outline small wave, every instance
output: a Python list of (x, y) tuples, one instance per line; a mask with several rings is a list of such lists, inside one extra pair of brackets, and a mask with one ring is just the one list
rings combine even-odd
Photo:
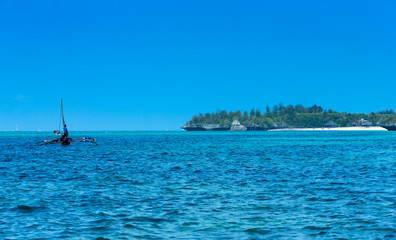
[(321, 231), (317, 233), (309, 234), (312, 236), (319, 236), (324, 235), (328, 232), (322, 231)]
[(204, 228), (201, 228), (193, 231), (198, 232), (209, 232), (216, 231), (219, 229), (212, 227), (208, 227)]
[(384, 238), (388, 238), (392, 239), (395, 238), (395, 235), (391, 234), (387, 235), (385, 235)]
[(17, 207), (13, 208), (13, 210), (20, 211), (20, 212), (29, 213), (41, 208), (43, 207), (28, 206), (26, 205), (18, 205)]
[(142, 228), (135, 226), (137, 225), (129, 224), (125, 224), (124, 227), (130, 229), (144, 230)]
[(111, 240), (108, 238), (102, 237), (99, 237), (95, 238), (95, 240)]
[(313, 230), (318, 230), (322, 231), (331, 229), (331, 227), (327, 227), (323, 226), (324, 227), (318, 226), (307, 226), (302, 229)]
[(177, 210), (173, 210), (168, 212), (167, 211), (166, 215), (184, 215), (184, 213), (181, 213)]
[(396, 229), (389, 227), (378, 227), (380, 228), (375, 228), (376, 231), (383, 231), (396, 233)]
[(175, 171), (183, 169), (182, 168), (178, 166), (172, 168), (168, 171)]
[(121, 218), (123, 219), (119, 219), (124, 222), (129, 222), (134, 220), (131, 218)]
[(145, 217), (135, 217), (131, 220), (133, 221), (142, 222), (149, 222), (158, 223), (165, 222), (169, 222), (170, 220), (165, 219), (161, 218), (157, 218)]
[(262, 235), (270, 233), (271, 231), (258, 228), (250, 228), (244, 231), (249, 234), (258, 234)]
[(393, 204), (396, 204), (396, 197), (383, 197), (383, 201), (384, 200)]
[(98, 219), (100, 220), (95, 220), (91, 223), (98, 224), (111, 222), (111, 220), (107, 219)]
[(311, 197), (306, 199), (308, 201), (320, 201), (321, 199), (317, 197)]
[(190, 226), (199, 225), (199, 223), (197, 222), (185, 222), (181, 224), (183, 225), (181, 226)]
[(107, 228), (103, 226), (99, 226), (95, 227), (91, 227), (90, 230), (95, 231), (102, 231), (107, 230)]

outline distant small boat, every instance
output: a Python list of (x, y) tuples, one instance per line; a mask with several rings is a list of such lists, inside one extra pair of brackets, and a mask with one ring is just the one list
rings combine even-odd
[[(71, 142), (90, 142), (96, 144), (98, 144), (97, 143), (95, 138), (88, 137), (74, 138), (65, 137), (63, 134), (62, 137), (52, 140), (46, 140), (38, 142), (40, 145), (44, 145), (51, 144), (60, 143), (63, 145), (70, 145)], [(63, 109), (63, 99), (61, 99), (61, 116), (63, 124), (63, 126), (67, 125), (65, 123)], [(60, 130), (54, 130), (53, 133), (57, 135), (59, 135), (61, 134)], [(60, 125), (59, 123), (59, 127), (60, 129)]]
[(19, 131), (18, 126), (18, 124), (16, 124), (16, 128), (15, 131), (18, 132)]

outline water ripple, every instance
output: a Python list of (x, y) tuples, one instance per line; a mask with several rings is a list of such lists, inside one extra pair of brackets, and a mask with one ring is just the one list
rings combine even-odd
[(132, 132), (97, 132), (89, 133), (97, 138), (99, 145), (75, 144), (68, 146), (36, 146), (31, 143), (51, 136), (46, 133), (0, 133), (0, 238), (19, 239), (52, 239), (57, 238), (108, 239), (312, 239), (320, 238), (337, 239), (391, 239), (396, 237), (396, 134), (389, 132), (249, 132), (242, 133)]

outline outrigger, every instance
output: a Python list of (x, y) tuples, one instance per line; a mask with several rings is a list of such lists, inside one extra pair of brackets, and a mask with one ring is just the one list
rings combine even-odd
[(62, 145), (70, 145), (71, 142), (90, 142), (96, 144), (97, 144), (96, 139), (94, 138), (86, 137), (83, 137), (79, 138), (67, 138), (67, 139), (62, 141), (61, 138), (56, 139), (52, 140), (46, 140), (38, 142), (41, 145), (53, 144), (58, 143), (62, 143)]
[[(65, 122), (64, 118), (63, 107), (63, 99), (61, 99), (61, 115), (65, 132), (63, 133), (61, 137), (53, 140), (46, 140), (38, 142), (40, 145), (44, 145), (51, 144), (60, 143), (63, 145), (70, 145), (71, 142), (90, 142), (96, 144), (97, 144), (96, 139), (94, 138), (89, 137), (71, 138), (68, 137), (68, 133)], [(55, 129), (54, 134), (60, 135), (60, 130), (56, 130)], [(59, 129), (60, 129), (60, 120), (59, 122)]]

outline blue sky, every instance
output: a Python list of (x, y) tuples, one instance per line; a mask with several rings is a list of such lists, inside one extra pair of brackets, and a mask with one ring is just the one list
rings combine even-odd
[(60, 98), (64, 98), (65, 116), (70, 130), (176, 130), (198, 112), (213, 112), (218, 109), (233, 110), (265, 109), (266, 104), (271, 106), (278, 103), (311, 105), (316, 104), (339, 111), (358, 112), (372, 112), (396, 107), (396, 2), (392, 0), (374, 1), (145, 1), (24, 1), (0, 0), (0, 131), (14, 130), (17, 123), (20, 130), (52, 130), (58, 128), (59, 118)]

